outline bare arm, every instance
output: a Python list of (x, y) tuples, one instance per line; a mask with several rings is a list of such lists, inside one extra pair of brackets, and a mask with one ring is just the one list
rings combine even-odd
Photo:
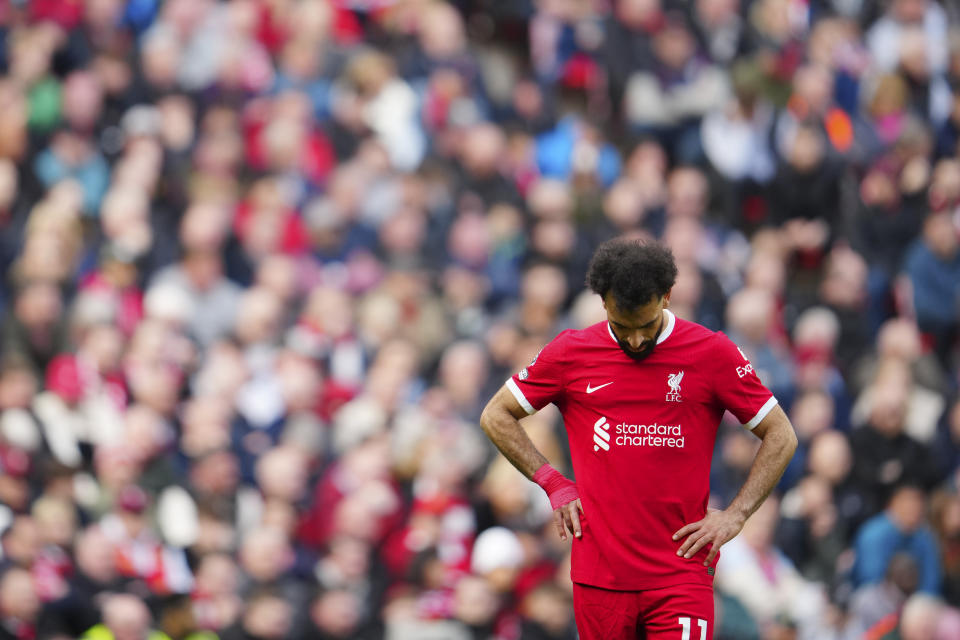
[[(484, 432), (505, 457), (522, 473), (529, 479), (533, 478), (535, 472), (550, 462), (537, 449), (519, 422), (527, 414), (507, 387), (503, 386), (488, 403), (480, 418), (480, 425)], [(581, 501), (577, 499), (554, 509), (554, 520), (561, 539), (566, 539), (567, 529), (578, 539), (582, 534), (579, 516), (583, 511)]]
[(480, 426), (491, 441), (515, 467), (530, 480), (535, 472), (548, 461), (536, 448), (518, 421), (527, 414), (506, 386), (502, 386), (486, 406), (480, 418)]
[(797, 437), (792, 426), (783, 410), (778, 404), (755, 428), (753, 432), (763, 441), (755, 458), (746, 481), (726, 510), (740, 515), (744, 522), (756, 511), (777, 484), (793, 456), (798, 445)]
[(723, 510), (710, 512), (701, 520), (684, 526), (674, 534), (673, 539), (678, 540), (687, 537), (676, 553), (687, 558), (694, 556), (705, 544), (711, 544), (711, 549), (705, 562), (706, 566), (713, 562), (720, 547), (740, 532), (749, 516), (753, 514), (771, 492), (779, 480), (796, 450), (798, 441), (793, 428), (782, 408), (777, 404), (752, 432), (763, 441), (755, 458), (746, 481), (729, 506)]

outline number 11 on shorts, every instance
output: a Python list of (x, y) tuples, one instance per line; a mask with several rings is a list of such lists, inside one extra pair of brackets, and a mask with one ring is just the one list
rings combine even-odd
[[(682, 628), (682, 636), (681, 640), (690, 640), (691, 636), (691, 618), (687, 617), (680, 617), (678, 620)], [(700, 640), (707, 640), (707, 620), (698, 618), (696, 621), (697, 625), (700, 629)]]

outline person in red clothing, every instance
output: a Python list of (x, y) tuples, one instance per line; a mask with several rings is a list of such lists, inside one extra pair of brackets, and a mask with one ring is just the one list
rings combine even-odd
[[(734, 537), (775, 486), (796, 448), (797, 440), (789, 420), (739, 348), (725, 335), (676, 317), (667, 309), (677, 270), (671, 251), (657, 244), (617, 238), (600, 245), (590, 265), (586, 283), (602, 298), (608, 320), (582, 330), (566, 330), (544, 347), (532, 363), (508, 380), (488, 404), (481, 417), (482, 429), (513, 465), (547, 491), (561, 539), (573, 533), (572, 570), (575, 618), (582, 640), (704, 640), (713, 636), (713, 577), (720, 547)], [(726, 510), (708, 510), (709, 472), (718, 426), (726, 410), (763, 441), (746, 482)], [(558, 473), (535, 447), (517, 421), (550, 403), (555, 403), (562, 413), (570, 445), (576, 484)]]

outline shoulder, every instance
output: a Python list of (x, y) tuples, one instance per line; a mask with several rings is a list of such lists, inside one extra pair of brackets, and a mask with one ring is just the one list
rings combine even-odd
[(113, 635), (107, 627), (103, 624), (98, 624), (88, 630), (81, 636), (82, 640), (113, 640)]
[(577, 341), (577, 335), (578, 331), (569, 329), (561, 332), (544, 344), (528, 366), (531, 367), (538, 362), (549, 363), (555, 363), (565, 360), (572, 344)]
[(862, 526), (857, 536), (858, 541), (862, 544), (877, 544), (897, 534), (897, 529), (885, 514), (881, 512), (866, 521)]
[(695, 341), (708, 341), (714, 339), (718, 333), (698, 323), (683, 319), (673, 314), (673, 330), (674, 336), (684, 340)]
[(917, 268), (928, 261), (932, 255), (925, 244), (921, 239), (917, 239), (908, 247), (905, 260), (907, 268)]
[(179, 284), (185, 281), (185, 275), (182, 269), (177, 263), (173, 263), (161, 268), (151, 279), (147, 288), (159, 285), (170, 283)]
[(710, 338), (713, 342), (714, 346), (721, 346), (736, 349), (738, 348), (731, 337), (722, 331), (712, 331), (704, 329), (710, 333)]
[(697, 323), (684, 320), (677, 318), (671, 339), (684, 348), (693, 351), (697, 351), (706, 356), (708, 361), (728, 360), (735, 357), (745, 358), (736, 344), (725, 334), (719, 331), (714, 331)]
[(721, 331), (711, 332), (711, 349), (717, 355), (717, 359), (723, 361), (728, 361), (733, 360), (739, 362), (741, 361), (748, 362), (748, 358), (741, 348), (731, 338)]
[(582, 347), (593, 347), (599, 345), (605, 346), (613, 340), (609, 333), (606, 322), (601, 322), (582, 329), (567, 329), (559, 333), (550, 343), (561, 347), (567, 349)]
[(688, 342), (709, 339), (714, 332), (701, 324), (682, 318), (666, 307), (663, 312), (664, 314), (664, 324), (658, 339), (659, 343), (668, 340), (671, 342)]
[(657, 344), (662, 343), (660, 349), (676, 354), (687, 366), (700, 365), (706, 370), (714, 369), (718, 359), (729, 362), (731, 355), (723, 356), (717, 349), (736, 352), (736, 347), (722, 334), (711, 330), (697, 323), (681, 319), (671, 313), (668, 325), (661, 334)]

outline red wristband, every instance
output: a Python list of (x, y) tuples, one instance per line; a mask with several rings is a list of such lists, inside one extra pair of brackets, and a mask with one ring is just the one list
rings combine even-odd
[(534, 473), (532, 480), (546, 492), (552, 508), (556, 509), (579, 498), (576, 484), (562, 475), (548, 463), (543, 465)]

